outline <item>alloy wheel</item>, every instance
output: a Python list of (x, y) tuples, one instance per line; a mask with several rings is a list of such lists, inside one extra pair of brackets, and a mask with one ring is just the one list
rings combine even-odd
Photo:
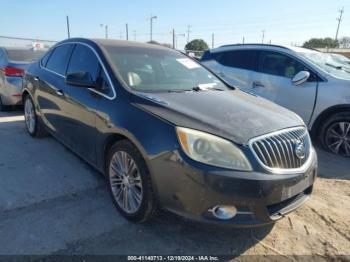
[(350, 122), (347, 122), (343, 121), (341, 122), (337, 122), (332, 124), (328, 129), (326, 133), (325, 141), (328, 148), (334, 153), (345, 156), (349, 157), (350, 155)]
[(34, 133), (35, 129), (36, 120), (35, 117), (35, 112), (34, 107), (32, 101), (28, 98), (25, 100), (24, 111), (26, 125), (28, 130), (30, 134)]
[(113, 195), (117, 203), (122, 210), (129, 214), (133, 214), (137, 212), (141, 206), (143, 195), (143, 190), (141, 177), (140, 172), (133, 158), (127, 153), (123, 151), (117, 151), (113, 156), (110, 163), (109, 170), (109, 180)]

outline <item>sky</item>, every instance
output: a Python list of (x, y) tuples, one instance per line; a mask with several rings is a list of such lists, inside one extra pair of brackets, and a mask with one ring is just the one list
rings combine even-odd
[[(52, 0), (48, 1), (38, 0), (0, 0), (0, 36), (4, 36), (58, 40), (67, 39), (66, 16), (69, 15), (71, 36), (76, 37), (82, 37), (105, 38), (104, 28), (101, 24), (108, 25), (109, 38), (120, 39), (126, 39), (125, 24), (128, 23), (130, 40), (145, 42), (150, 40), (150, 14), (157, 16), (153, 23), (153, 40), (164, 43), (172, 43), (172, 29), (175, 29), (178, 49), (183, 49), (187, 41), (187, 30), (190, 25), (189, 39), (202, 38), (212, 47), (212, 34), (214, 34), (214, 47), (226, 44), (242, 43), (244, 37), (245, 43), (262, 43), (262, 32), (265, 31), (264, 43), (301, 45), (305, 41), (313, 37), (335, 37), (339, 14), (339, 10), (344, 6), (344, 13), (338, 37), (350, 36), (350, 0), (303, 0), (218, 0), (214, 1), (180, 0), (169, 1), (163, 0), (123, 0)], [(21, 45), (22, 41), (10, 42), (0, 39), (0, 45), (11, 44)]]

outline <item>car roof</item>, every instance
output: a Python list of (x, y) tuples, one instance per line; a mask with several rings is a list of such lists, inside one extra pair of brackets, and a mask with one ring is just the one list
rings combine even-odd
[(251, 49), (272, 50), (280, 50), (290, 52), (290, 51), (300, 53), (308, 53), (321, 52), (316, 50), (306, 48), (293, 46), (289, 45), (282, 45), (262, 44), (233, 44), (231, 45), (224, 45), (217, 48), (212, 49), (209, 51), (214, 53), (217, 52), (233, 50), (247, 50)]
[(93, 43), (99, 46), (107, 47), (130, 47), (149, 48), (167, 50), (172, 50), (170, 48), (155, 44), (144, 43), (132, 41), (122, 40), (105, 39), (91, 38), (69, 38), (58, 43), (58, 45), (61, 43), (78, 42), (85, 43), (90, 44), (88, 43)]

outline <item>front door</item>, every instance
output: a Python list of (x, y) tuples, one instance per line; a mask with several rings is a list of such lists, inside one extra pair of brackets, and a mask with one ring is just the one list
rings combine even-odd
[[(317, 77), (302, 63), (284, 54), (268, 51), (261, 51), (259, 55), (257, 72), (253, 73), (253, 82), (250, 88), (251, 92), (272, 101), (297, 113), (304, 121), (307, 125), (311, 117), (316, 97), (317, 87)], [(299, 71), (309, 71), (311, 75), (308, 81), (302, 84), (297, 86), (292, 83), (292, 79)]]
[[(69, 143), (73, 148), (76, 151), (85, 158), (93, 163), (96, 162), (95, 142), (96, 138), (96, 110), (98, 102), (103, 97), (87, 87), (83, 87), (68, 85), (64, 91), (65, 99), (65, 104), (64, 109), (67, 121), (66, 126), (67, 126), (66, 135), (69, 139)], [(67, 73), (88, 72), (96, 83), (100, 70), (100, 65), (97, 57), (90, 47), (82, 44), (76, 44), (68, 66)]]

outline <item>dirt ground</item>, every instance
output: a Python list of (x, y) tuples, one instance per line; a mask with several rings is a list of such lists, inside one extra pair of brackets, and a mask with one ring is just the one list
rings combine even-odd
[[(326, 261), (337, 256), (348, 256), (341, 258), (345, 261), (350, 261), (350, 174), (349, 159), (341, 159), (322, 151), (318, 150), (320, 165), (319, 177), (315, 183), (313, 195), (309, 201), (301, 208), (290, 214), (285, 218), (277, 222), (270, 233), (253, 247), (247, 250), (244, 254), (255, 255), (259, 254), (268, 255), (281, 255), (289, 259), (304, 260), (310, 259), (309, 255), (317, 256), (318, 259), (324, 258)], [(341, 174), (338, 163), (343, 163), (344, 170)], [(337, 171), (340, 178), (337, 179)]]
[(127, 221), (117, 213), (106, 190), (106, 183), (97, 172), (51, 137), (43, 139), (34, 139), (28, 136), (24, 128), (23, 117), (19, 111), (12, 113), (0, 113), (0, 196), (0, 262), (3, 255), (95, 255), (204, 255), (225, 256), (225, 260), (252, 261), (288, 261), (333, 260), (350, 261), (350, 159), (339, 157), (317, 149), (319, 161), (319, 176), (316, 181), (311, 199), (307, 203), (272, 226), (249, 229), (235, 229), (223, 227), (210, 226), (181, 219), (164, 211), (149, 223), (135, 224)]

